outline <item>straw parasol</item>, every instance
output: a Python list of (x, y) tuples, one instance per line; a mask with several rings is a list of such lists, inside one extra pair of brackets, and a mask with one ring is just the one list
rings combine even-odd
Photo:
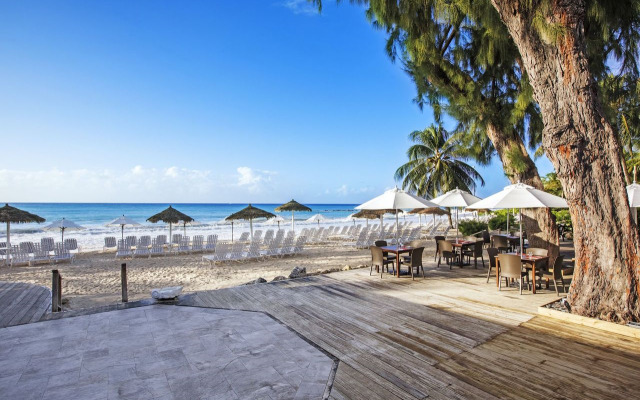
[(62, 218), (62, 219), (54, 222), (42, 229), (46, 231), (60, 230), (61, 234), (61, 241), (64, 246), (64, 234), (65, 230), (74, 231), (86, 229), (85, 227), (79, 225), (72, 221)]
[(281, 216), (276, 216), (275, 218), (271, 218), (268, 223), (272, 225), (277, 224), (278, 226), (278, 230), (280, 229), (280, 225), (282, 221), (283, 222), (286, 220)]
[(367, 227), (368, 225), (368, 219), (376, 219), (380, 218), (380, 230), (382, 233), (383, 225), (383, 216), (388, 213), (396, 215), (397, 211), (393, 209), (378, 209), (380, 210), (363, 209), (356, 213), (351, 215), (351, 218), (362, 218), (367, 220)]
[(438, 207), (430, 207), (426, 208), (416, 208), (408, 212), (411, 214), (425, 215), (429, 214), (432, 215), (433, 221), (433, 225), (435, 228), (435, 216), (437, 215), (439, 216), (451, 214), (449, 212)]
[(163, 211), (148, 218), (147, 221), (154, 223), (161, 221), (169, 224), (170, 231), (169, 240), (169, 244), (172, 245), (172, 225), (177, 223), (184, 222), (189, 222), (193, 221), (193, 218), (175, 209), (171, 206)]
[(277, 212), (288, 211), (292, 211), (291, 223), (292, 221), (292, 230), (295, 231), (294, 220), (294, 215), (295, 211), (311, 212), (312, 209), (304, 205), (303, 205), (292, 199), (291, 201), (280, 206), (274, 209)]
[(136, 226), (140, 226), (140, 224), (128, 217), (127, 217), (123, 214), (122, 216), (115, 219), (107, 224), (105, 225), (108, 226), (120, 226), (121, 228), (121, 237), (124, 241), (124, 233), (123, 235), (125, 225)]
[(306, 222), (317, 222), (319, 226), (320, 221), (321, 222), (323, 222), (327, 220), (328, 219), (321, 214), (316, 214), (306, 220)]
[(7, 224), (6, 231), (6, 239), (7, 243), (6, 260), (8, 264), (9, 262), (11, 246), (10, 241), (10, 223), (41, 223), (45, 221), (45, 219), (39, 216), (5, 204), (5, 206), (0, 208), (0, 222)]
[(253, 219), (260, 218), (272, 218), (276, 216), (271, 213), (261, 209), (254, 207), (250, 204), (247, 207), (225, 218), (225, 220), (250, 220), (251, 239), (253, 239)]

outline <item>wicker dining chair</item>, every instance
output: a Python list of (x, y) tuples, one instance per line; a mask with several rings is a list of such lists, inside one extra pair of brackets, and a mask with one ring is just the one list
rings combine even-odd
[(520, 294), (522, 294), (522, 287), (524, 283), (524, 278), (528, 276), (528, 273), (522, 269), (522, 261), (520, 255), (500, 254), (498, 255), (499, 269), (498, 273), (499, 277), (499, 281), (498, 290), (501, 290), (501, 286), (502, 278), (504, 277), (508, 287), (509, 278), (518, 279)]
[(438, 246), (440, 254), (438, 261), (437, 267), (439, 267), (442, 257), (444, 257), (451, 270), (452, 265), (455, 260), (459, 260), (459, 254), (455, 252), (454, 247), (453, 249), (452, 243), (445, 240), (438, 241)]
[(372, 259), (370, 269), (370, 276), (372, 275), (373, 267), (375, 266), (380, 269), (381, 277), (382, 279), (384, 272), (384, 267), (387, 266), (387, 273), (388, 271), (388, 265), (393, 263), (395, 271), (395, 261), (385, 259), (383, 252), (381, 248), (376, 246), (370, 246), (371, 256), (372, 254)]

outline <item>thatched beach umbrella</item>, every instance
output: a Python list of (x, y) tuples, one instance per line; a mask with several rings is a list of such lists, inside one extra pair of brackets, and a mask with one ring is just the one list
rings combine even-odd
[(260, 218), (272, 218), (276, 216), (271, 213), (261, 209), (254, 207), (250, 204), (247, 207), (225, 218), (225, 220), (250, 220), (251, 239), (253, 240), (253, 219)]
[(5, 206), (0, 209), (0, 222), (7, 224), (6, 231), (6, 240), (7, 244), (6, 257), (7, 264), (9, 263), (11, 246), (10, 241), (10, 223), (41, 223), (45, 221), (45, 219), (39, 216), (5, 204)]
[(274, 209), (277, 212), (288, 211), (292, 211), (291, 223), (292, 221), (292, 231), (295, 231), (294, 219), (294, 215), (295, 211), (311, 212), (313, 210), (308, 207), (303, 205), (292, 199), (291, 201), (280, 206)]
[(411, 214), (425, 215), (430, 214), (432, 215), (433, 223), (434, 228), (435, 226), (435, 216), (447, 215), (450, 213), (449, 212), (438, 207), (430, 207), (426, 208), (418, 208), (414, 209), (409, 212)]
[(64, 246), (64, 234), (65, 230), (73, 231), (87, 229), (79, 225), (72, 221), (62, 218), (62, 219), (54, 222), (42, 229), (46, 231), (60, 230), (61, 234), (61, 241)]
[(368, 219), (376, 219), (380, 218), (380, 232), (384, 231), (383, 230), (383, 219), (384, 215), (388, 213), (392, 214), (396, 214), (396, 210), (391, 209), (371, 210), (365, 209), (351, 215), (352, 218), (362, 218), (366, 219), (367, 227), (368, 225)]
[(189, 222), (193, 221), (193, 218), (175, 209), (171, 206), (163, 211), (148, 218), (147, 221), (154, 223), (161, 221), (169, 224), (170, 231), (169, 240), (169, 244), (172, 245), (172, 225), (177, 223), (184, 222)]
[(275, 218), (271, 218), (268, 223), (272, 225), (277, 224), (278, 226), (278, 231), (280, 228), (280, 224), (286, 220), (284, 218), (280, 216), (276, 216)]

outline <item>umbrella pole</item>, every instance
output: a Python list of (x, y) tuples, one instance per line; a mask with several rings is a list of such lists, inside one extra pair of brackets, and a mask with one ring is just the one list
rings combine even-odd
[(170, 223), (170, 227), (169, 244), (169, 250), (171, 253), (172, 249), (172, 224), (170, 221), (169, 225)]
[[(520, 229), (520, 253), (522, 253), (524, 252), (523, 241), (522, 222), (522, 212), (521, 214), (522, 209), (519, 209), (519, 215), (520, 223), (519, 221)], [(532, 278), (535, 280), (535, 277)], [(534, 280), (534, 284), (535, 286), (535, 282)]]
[(11, 222), (7, 221), (7, 230), (6, 228), (7, 235), (6, 233), (7, 239), (6, 259), (6, 263), (8, 267), (10, 260), (11, 243), (10, 242), (10, 223)]
[(380, 217), (380, 238), (381, 240), (384, 239), (383, 221), (383, 215), (385, 214), (381, 214)]
[(510, 209), (507, 209), (507, 226), (506, 231), (507, 229), (507, 236), (509, 233), (509, 223)]
[(366, 226), (368, 229), (368, 218), (366, 218)]
[(61, 230), (61, 242), (64, 249), (64, 229), (66, 228), (62, 227)]
[(231, 234), (231, 238), (233, 244), (233, 226), (234, 224), (232, 220), (231, 225), (232, 230)]
[(250, 218), (250, 225), (251, 237), (251, 241), (253, 241), (253, 231), (252, 218)]
[(121, 224), (121, 239), (124, 240), (124, 236), (123, 234), (124, 228), (124, 224)]
[(185, 237), (186, 235), (186, 222), (184, 222), (183, 225), (183, 233)]
[(456, 207), (456, 240), (458, 240), (459, 231), (458, 216), (458, 207)]
[(292, 232), (293, 230), (295, 234), (294, 214), (295, 212), (296, 211), (292, 210), (292, 217), (291, 221), (292, 225)]
[[(396, 215), (395, 213), (396, 219), (396, 228), (395, 232), (396, 246), (399, 246), (398, 237), (398, 213), (396, 209)], [(398, 269), (399, 271), (399, 266)]]

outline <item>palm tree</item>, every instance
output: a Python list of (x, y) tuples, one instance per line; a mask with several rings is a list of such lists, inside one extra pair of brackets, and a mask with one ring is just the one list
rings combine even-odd
[(421, 131), (412, 132), (409, 137), (414, 144), (408, 149), (407, 154), (409, 161), (397, 169), (395, 173), (395, 179), (402, 182), (402, 188), (416, 193), (417, 195), (430, 198), (456, 188), (470, 192), (476, 188), (476, 180), (483, 186), (484, 181), (480, 174), (470, 165), (465, 162), (470, 157), (470, 153), (464, 148), (460, 146), (456, 137), (450, 135), (438, 122), (438, 125), (432, 125)]

